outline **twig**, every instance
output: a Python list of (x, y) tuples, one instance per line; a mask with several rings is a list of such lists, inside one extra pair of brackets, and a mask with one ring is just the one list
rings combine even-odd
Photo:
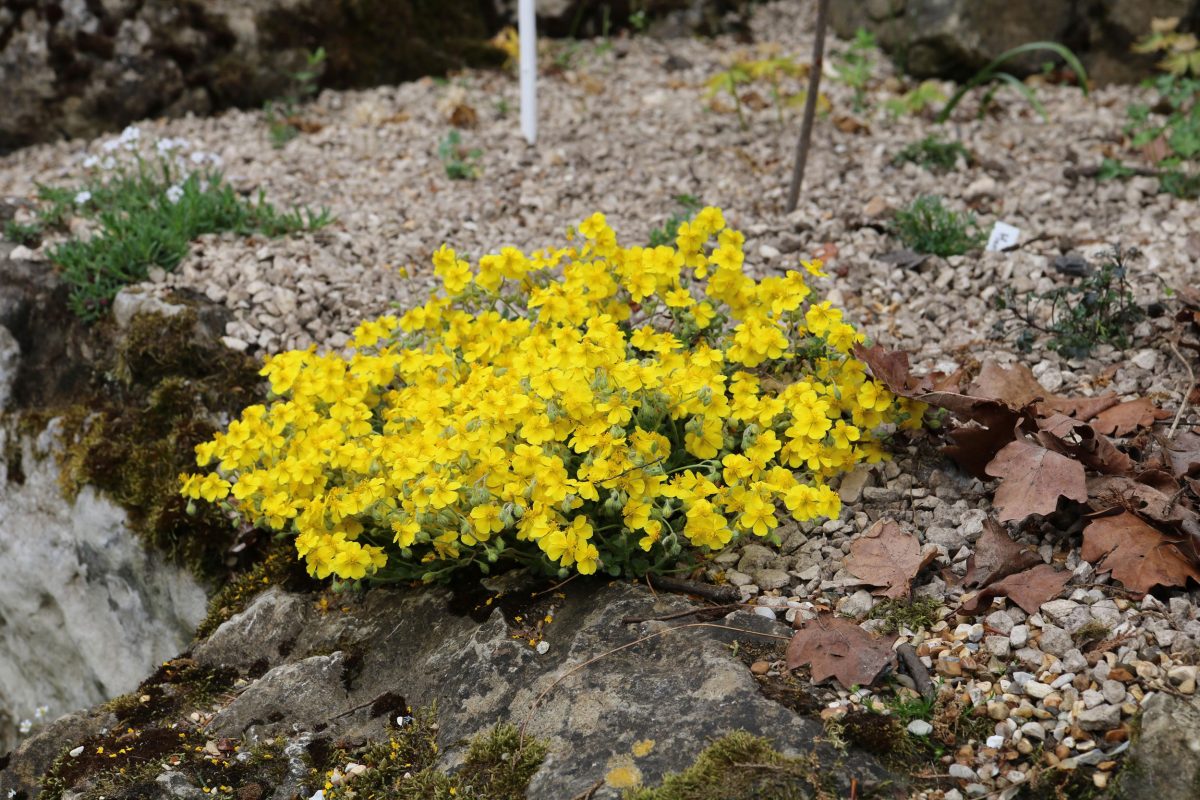
[(733, 586), (718, 586), (667, 576), (653, 576), (649, 578), (653, 586), (662, 591), (690, 594), (712, 600), (719, 603), (731, 603), (740, 597), (740, 593)]
[(544, 590), (532, 594), (530, 598), (535, 598), (547, 593), (555, 591), (568, 583), (578, 577), (581, 573), (576, 572), (561, 582)]
[(749, 603), (732, 603), (714, 606), (698, 606), (678, 612), (660, 616), (650, 616), (646, 617), (628, 616), (622, 619), (622, 624), (636, 624), (653, 621), (666, 621), (692, 615), (720, 611), (732, 610), (744, 607), (750, 607)]
[(1188, 374), (1188, 382), (1183, 392), (1179, 408), (1165, 438), (1169, 440), (1173, 438), (1182, 417), (1189, 405), (1189, 397), (1196, 384), (1195, 373), (1190, 364), (1179, 351), (1175, 343), (1168, 340), (1167, 345), (1184, 366)]
[(911, 644), (905, 643), (897, 646), (897, 653), (902, 660), (907, 671), (912, 678), (918, 691), (924, 699), (931, 701), (936, 699), (937, 692), (927, 669)]
[(788, 213), (794, 211), (797, 205), (805, 171), (819, 91), (820, 79), (823, 66), (825, 38), (830, 0), (818, 0), (818, 7), (813, 56), (809, 74), (808, 92), (806, 97), (800, 136), (797, 145), (795, 162), (793, 170), (786, 209)]
[(535, 698), (519, 729), (518, 742), (518, 749), (523, 748), (526, 729), (535, 711), (545, 697), (559, 684), (573, 674), (611, 655), (658, 637), (689, 628), (703, 627), (789, 641), (792, 637), (755, 631), (748, 629), (703, 622), (695, 622), (675, 626), (651, 633), (602, 653), (571, 668), (557, 678)]

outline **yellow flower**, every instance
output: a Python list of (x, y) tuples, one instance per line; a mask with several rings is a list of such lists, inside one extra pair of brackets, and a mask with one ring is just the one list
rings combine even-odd
[(196, 448), (197, 463), (210, 471), (180, 476), (180, 492), (191, 500), (227, 503), (252, 524), (293, 535), (298, 556), (313, 577), (356, 581), (438, 579), (473, 564), (533, 563), (548, 571), (638, 573), (645, 558), (660, 564), (674, 559), (676, 546), (716, 550), (745, 535), (766, 536), (775, 526), (778, 499), (800, 520), (839, 514), (839, 499), (826, 483), (835, 474), (884, 458), (881, 432), (919, 426), (924, 409), (871, 381), (850, 350), (862, 337), (829, 302), (812, 301), (802, 271), (756, 280), (746, 264), (745, 237), (728, 227), (720, 209), (706, 208), (680, 227), (673, 246), (622, 247), (601, 213), (589, 217), (568, 246), (525, 253), (508, 246), (471, 264), (444, 245), (432, 255), (439, 286), (424, 303), (399, 315), (366, 320), (354, 328), (353, 353), (319, 353), (313, 348), (270, 356), (261, 369), (272, 390), (271, 403), (247, 407), (227, 428)]

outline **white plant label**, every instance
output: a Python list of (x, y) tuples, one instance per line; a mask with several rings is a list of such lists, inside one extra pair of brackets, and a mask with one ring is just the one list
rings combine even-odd
[(1005, 250), (1015, 245), (1019, 242), (1021, 231), (1016, 227), (1003, 222), (997, 221), (992, 229), (987, 242), (986, 250), (996, 252)]
[(535, 0), (519, 0), (518, 13), (520, 103), (520, 122), (523, 135), (529, 144), (535, 144), (537, 137), (537, 66), (536, 62), (537, 46)]

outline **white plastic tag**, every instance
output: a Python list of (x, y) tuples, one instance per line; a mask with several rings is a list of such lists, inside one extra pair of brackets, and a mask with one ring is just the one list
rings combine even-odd
[(1021, 231), (1016, 227), (997, 220), (989, 236), (986, 247), (986, 251), (1003, 251), (1015, 245), (1019, 242)]

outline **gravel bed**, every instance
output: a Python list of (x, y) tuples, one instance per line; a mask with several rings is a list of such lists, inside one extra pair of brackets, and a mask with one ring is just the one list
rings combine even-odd
[[(791, 267), (802, 257), (824, 256), (833, 273), (824, 290), (875, 340), (911, 353), (916, 364), (929, 368), (984, 361), (1025, 361), (1048, 390), (1088, 395), (1110, 387), (1123, 396), (1151, 395), (1164, 408), (1177, 408), (1187, 376), (1160, 335), (1172, 325), (1169, 314), (1140, 323), (1130, 351), (1101, 346), (1087, 359), (1065, 359), (1037, 342), (1028, 353), (993, 332), (995, 294), (1003, 288), (1048, 290), (1061, 281), (1051, 262), (1069, 251), (1092, 257), (1116, 242), (1142, 251), (1131, 277), (1140, 302), (1164, 298), (1164, 287), (1200, 285), (1200, 208), (1159, 193), (1149, 177), (1109, 183), (1067, 179), (1063, 168), (1095, 166), (1120, 152), (1126, 106), (1149, 96), (1137, 87), (1102, 87), (1087, 97), (1069, 86), (1038, 87), (1050, 120), (1044, 122), (1022, 99), (1003, 93), (1001, 109), (977, 119), (973, 98), (940, 130), (926, 119), (891, 119), (880, 109), (848, 122), (851, 90), (832, 80), (825, 83), (835, 111), (816, 127), (805, 192), (797, 212), (782, 213), (797, 120), (780, 130), (773, 109), (748, 110), (750, 129), (710, 107), (704, 83), (738, 51), (773, 48), (807, 62), (812, 19), (789, 2), (761, 6), (753, 20), (754, 46), (736, 40), (624, 40), (547, 44), (541, 88), (541, 142), (530, 148), (518, 135), (516, 78), (504, 72), (479, 72), (357, 92), (323, 92), (303, 116), (322, 128), (274, 149), (261, 112), (233, 111), (211, 118), (144, 122), (144, 137), (181, 137), (220, 156), (232, 184), (281, 204), (328, 205), (338, 220), (322, 232), (281, 239), (205, 236), (174, 274), (156, 274), (144, 291), (191, 288), (232, 309), (227, 343), (261, 353), (311, 346), (341, 348), (358, 320), (416, 301), (429, 286), (429, 255), (444, 241), (472, 259), (510, 244), (528, 249), (558, 242), (566, 227), (601, 209), (625, 241), (642, 241), (676, 209), (673, 196), (686, 193), (724, 209), (731, 224), (747, 233), (747, 260), (761, 273)], [(939, 557), (915, 594), (941, 601), (936, 624), (899, 633), (964, 704), (984, 708), (995, 732), (944, 757), (954, 786), (943, 797), (1009, 796), (1039, 768), (1088, 768), (1096, 786), (1104, 785), (1129, 737), (1131, 719), (1152, 692), (1195, 693), (1200, 630), (1197, 593), (1174, 592), (1166, 601), (1133, 598), (1079, 558), (1079, 530), (1045, 524), (1022, 535), (1044, 558), (1075, 573), (1065, 595), (1030, 616), (1003, 600), (978, 616), (955, 613), (962, 590), (945, 578), (961, 577), (990, 507), (990, 487), (960, 475), (949, 462), (915, 448), (882, 467), (852, 474), (842, 482), (843, 518), (792, 529), (779, 550), (752, 543), (717, 557), (713, 575), (739, 586), (745, 599), (789, 623), (824, 606), (864, 619), (878, 601), (841, 564), (854, 537), (883, 515), (898, 519)], [(889, 212), (924, 194), (941, 194), (951, 207), (973, 211), (986, 231), (997, 220), (1020, 227), (1023, 241), (1014, 251), (928, 259), (913, 269), (876, 259), (901, 247), (887, 231)], [(0, 196), (30, 197), (37, 183), (77, 183), (85, 156), (104, 153), (99, 140), (33, 147), (0, 159)], [(961, 140), (975, 158), (944, 175), (891, 161), (899, 149), (932, 133)], [(461, 133), (464, 146), (480, 149), (478, 180), (450, 181), (437, 154), (456, 106), (473, 107), (479, 124)], [(867, 106), (877, 110), (900, 86), (889, 65), (879, 62)], [(882, 703), (876, 693), (830, 690), (827, 713)], [(913, 735), (929, 736), (930, 728), (913, 722)]]

